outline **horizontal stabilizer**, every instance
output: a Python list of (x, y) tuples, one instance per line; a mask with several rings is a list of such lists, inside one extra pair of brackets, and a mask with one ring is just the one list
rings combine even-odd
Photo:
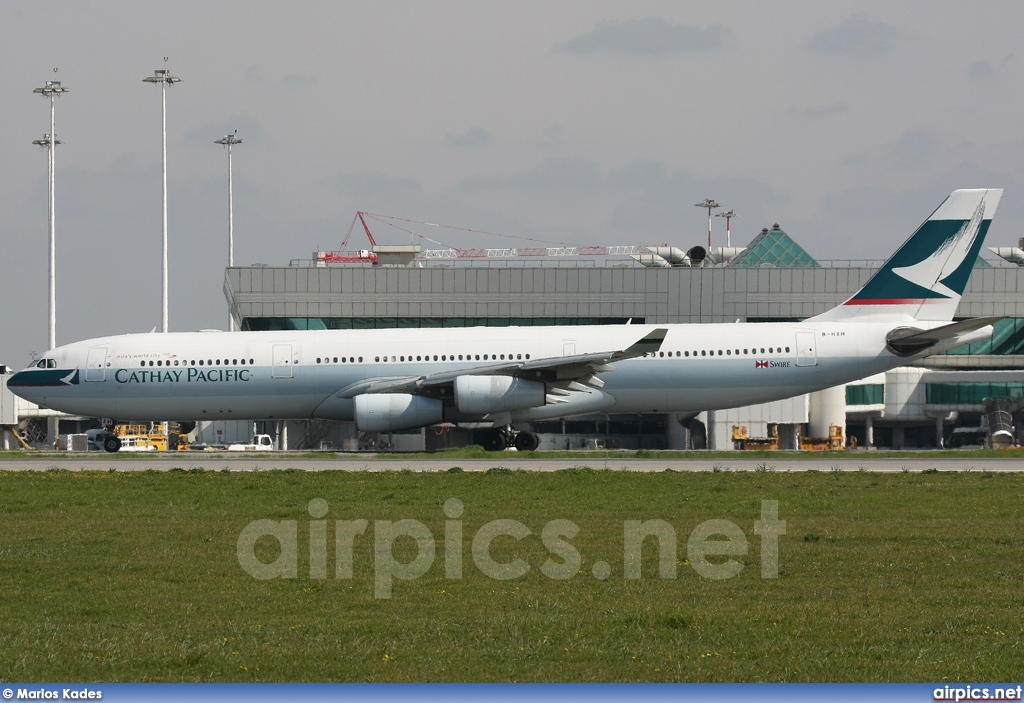
[[(892, 352), (900, 356), (908, 356), (918, 353), (945, 341), (959, 338), (966, 334), (991, 325), (1003, 317), (987, 317), (970, 319), (927, 330), (923, 330), (912, 327), (899, 327), (891, 331), (887, 337), (887, 345)], [(964, 340), (964, 344), (975, 340)]]

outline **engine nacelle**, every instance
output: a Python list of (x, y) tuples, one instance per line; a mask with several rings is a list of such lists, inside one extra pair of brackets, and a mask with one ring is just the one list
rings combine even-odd
[(385, 432), (427, 426), (443, 422), (443, 406), (441, 400), (408, 394), (362, 394), (354, 397), (354, 412), (356, 425), (360, 431), (371, 432)]
[(493, 376), (458, 376), (455, 381), (455, 399), (457, 408), (461, 413), (483, 415), (545, 405), (545, 383), (506, 376), (495, 375)]

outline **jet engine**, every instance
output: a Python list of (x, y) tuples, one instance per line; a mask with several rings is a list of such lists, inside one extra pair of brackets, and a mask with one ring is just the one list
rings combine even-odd
[(354, 397), (354, 412), (356, 424), (360, 431), (371, 432), (385, 432), (439, 424), (443, 419), (443, 405), (441, 400), (408, 394), (361, 394)]
[(483, 415), (545, 405), (545, 383), (506, 376), (493, 376), (460, 376), (455, 379), (455, 399), (457, 408), (461, 413)]

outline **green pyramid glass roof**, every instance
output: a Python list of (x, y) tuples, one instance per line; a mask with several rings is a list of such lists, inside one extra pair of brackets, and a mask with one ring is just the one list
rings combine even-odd
[(820, 267), (818, 262), (776, 225), (772, 230), (764, 230), (752, 240), (745, 250), (731, 261), (730, 266), (749, 267), (760, 267), (764, 266), (779, 267)]

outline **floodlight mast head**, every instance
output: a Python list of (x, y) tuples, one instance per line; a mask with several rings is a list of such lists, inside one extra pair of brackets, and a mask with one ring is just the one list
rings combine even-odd
[(147, 77), (143, 79), (144, 82), (157, 83), (161, 83), (166, 85), (181, 82), (181, 79), (172, 75), (168, 69), (158, 69), (154, 71), (154, 76)]
[(712, 242), (712, 209), (720, 207), (722, 205), (713, 199), (706, 198), (701, 202), (694, 205), (703, 208), (707, 208), (708, 212), (709, 231), (708, 232), (708, 251), (711, 252)]
[(727, 222), (727, 247), (731, 247), (731, 218), (740, 216), (732, 209), (721, 213), (717, 213), (716, 216), (725, 217)]
[(58, 97), (69, 90), (68, 88), (62, 86), (61, 81), (46, 81), (43, 87), (34, 89), (32, 93), (40, 94), (48, 98)]

